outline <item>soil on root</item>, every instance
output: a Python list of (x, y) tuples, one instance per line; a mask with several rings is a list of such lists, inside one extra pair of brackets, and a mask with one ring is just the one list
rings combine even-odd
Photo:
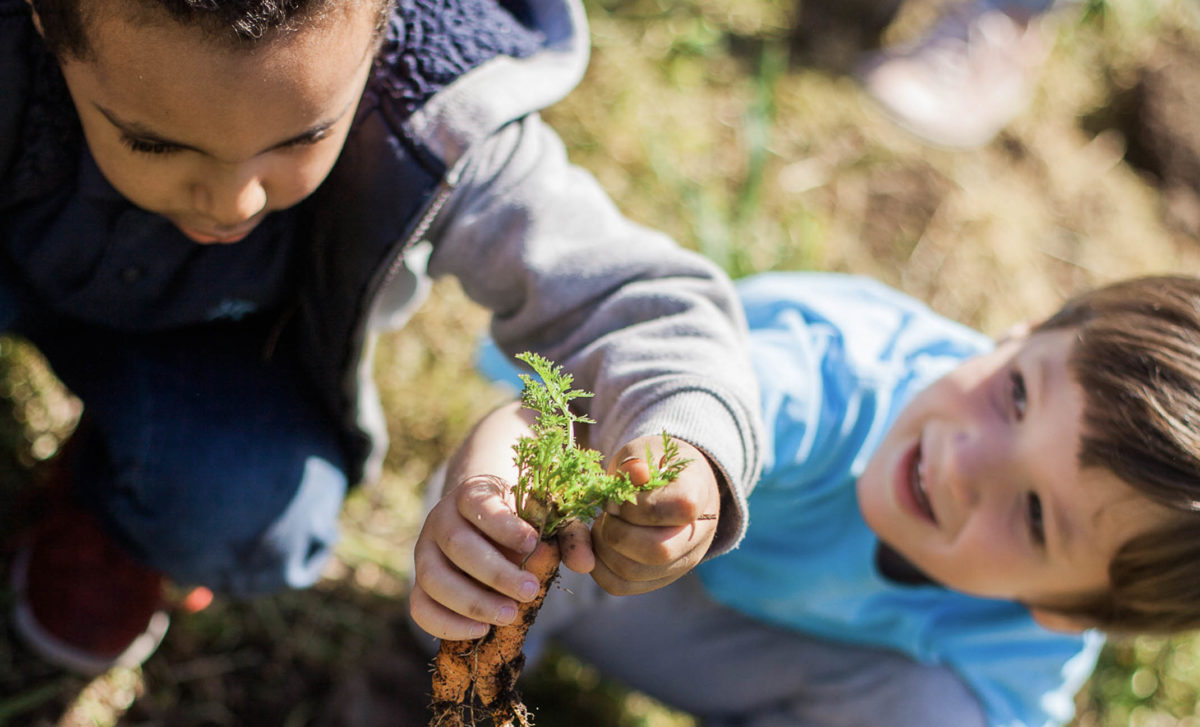
[(432, 666), (432, 697), (430, 727), (531, 727), (532, 719), (515, 686), (525, 664), (523, 648), (527, 634), (549, 590), (558, 579), (559, 550), (556, 543), (545, 541), (526, 561), (525, 567), (537, 576), (542, 588), (533, 600), (519, 605), (517, 618), (511, 625), (494, 627), (483, 637), (473, 640), (443, 640)]

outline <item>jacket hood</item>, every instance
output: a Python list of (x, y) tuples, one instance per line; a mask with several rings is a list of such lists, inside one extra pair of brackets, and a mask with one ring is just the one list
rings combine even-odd
[(537, 52), (522, 58), (503, 55), (494, 57), (460, 77), (411, 114), (405, 123), (410, 133), (448, 168), (452, 168), (474, 142), (488, 137), (505, 124), (552, 105), (567, 95), (582, 80), (589, 58), (590, 44), (585, 12), (579, 0), (522, 0), (502, 3), (521, 22), (544, 38), (544, 43)]

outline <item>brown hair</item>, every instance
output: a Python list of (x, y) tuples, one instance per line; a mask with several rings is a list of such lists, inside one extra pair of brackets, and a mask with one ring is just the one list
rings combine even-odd
[[(224, 38), (231, 42), (253, 43), (269, 37), (277, 30), (298, 27), (306, 22), (323, 17), (324, 12), (337, 4), (337, 0), (137, 0), (102, 0), (135, 18), (170, 18), (183, 24), (196, 26), (215, 38)], [(87, 33), (90, 12), (94, 12), (95, 0), (30, 0), (39, 19), (44, 40), (51, 53), (60, 58), (68, 57), (87, 59), (91, 51)], [(373, 0), (378, 10), (377, 32), (382, 29), (395, 0)]]
[(1107, 630), (1121, 632), (1170, 632), (1200, 627), (1200, 279), (1180, 276), (1132, 278), (1076, 297), (1034, 330), (1075, 328), (1076, 334), (1068, 365), (1085, 398), (1078, 458), (1081, 468), (1105, 468), (1146, 497), (1171, 511), (1172, 517), (1160, 527), (1135, 537), (1119, 549), (1109, 567), (1110, 589), (1055, 608), (1060, 613), (1080, 617)]

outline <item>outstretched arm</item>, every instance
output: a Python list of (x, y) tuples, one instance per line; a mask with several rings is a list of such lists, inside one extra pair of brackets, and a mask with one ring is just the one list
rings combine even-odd
[[(447, 465), (444, 490), (425, 521), (414, 548), (415, 583), (409, 600), (413, 620), (423, 629), (440, 639), (469, 639), (484, 635), (489, 625), (507, 625), (515, 618), (517, 602), (530, 601), (540, 588), (536, 577), (517, 564), (539, 543), (537, 530), (517, 515), (510, 485), (516, 480), (512, 446), (519, 436), (529, 436), (532, 413), (515, 403), (496, 410), (480, 421)], [(560, 534), (564, 565), (582, 573), (592, 568), (592, 557), (586, 528), (577, 523)]]
[[(476, 638), (486, 632), (489, 624), (506, 625), (516, 616), (517, 603), (531, 600), (539, 587), (536, 578), (517, 564), (538, 545), (537, 530), (517, 515), (510, 487), (517, 477), (511, 447), (519, 437), (530, 436), (533, 413), (515, 403), (497, 410), (481, 420), (448, 464), (444, 481), (446, 488), (427, 517), (414, 549), (416, 581), (409, 601), (413, 619), (421, 628), (440, 638), (461, 639)], [(591, 572), (601, 587), (617, 595), (640, 593), (666, 585), (691, 569), (704, 557), (716, 533), (719, 499), (716, 477), (702, 454), (692, 446), (678, 441), (681, 457), (692, 460), (677, 479), (667, 486), (640, 494), (636, 502), (614, 505), (597, 520), (592, 531), (577, 521), (563, 528), (557, 535), (564, 564), (576, 572)], [(643, 437), (620, 448), (608, 470), (626, 470), (635, 484), (643, 484), (651, 478), (646, 456), (659, 460), (663, 455), (662, 437)]]
[(681, 441), (695, 444), (710, 464), (721, 487), (720, 517), (708, 556), (733, 548), (744, 532), (746, 499), (758, 474), (762, 436), (757, 386), (749, 358), (743, 312), (730, 280), (711, 261), (622, 216), (593, 177), (569, 162), (560, 139), (535, 115), (508, 125), (473, 148), (458, 170), (455, 191), (427, 235), (434, 246), (428, 269), (431, 276), (454, 275), (471, 298), (493, 312), (492, 336), (506, 355), (532, 350), (559, 364), (596, 397), (580, 403), (580, 411), (597, 423), (590, 428), (590, 446), (611, 457), (627, 443), (666, 432)]
[(442, 639), (468, 639), (482, 637), (490, 624), (506, 625), (516, 616), (516, 602), (532, 599), (538, 588), (535, 576), (522, 570), (509, 556), (531, 553), (539, 540), (535, 529), (517, 516), (509, 487), (515, 476), (510, 448), (512, 441), (528, 430), (527, 420), (514, 405), (497, 410), (480, 421), (447, 466), (441, 496), (427, 516), (414, 547), (414, 585), (410, 598), (410, 610), (415, 623), (431, 634)]

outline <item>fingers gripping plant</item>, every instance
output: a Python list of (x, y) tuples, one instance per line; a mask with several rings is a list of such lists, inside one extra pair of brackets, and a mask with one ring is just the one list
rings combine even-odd
[(648, 482), (638, 486), (623, 472), (612, 476), (603, 469), (600, 452), (576, 446), (576, 425), (594, 422), (570, 409), (571, 401), (593, 394), (570, 387), (574, 378), (540, 355), (527, 352), (516, 357), (531, 366), (541, 381), (522, 373), (522, 404), (537, 413), (530, 437), (521, 437), (514, 446), (518, 480), (513, 487), (518, 515), (534, 526), (551, 547), (537, 551), (522, 564), (538, 577), (541, 587), (536, 599), (519, 606), (517, 618), (509, 626), (493, 627), (488, 634), (476, 640), (462, 641), (443, 640), (433, 664), (433, 697), (431, 727), (459, 727), (463, 725), (515, 726), (528, 727), (532, 721), (514, 686), (525, 661), (521, 651), (527, 633), (558, 571), (559, 555), (552, 539), (561, 527), (575, 519), (591, 522), (608, 503), (634, 502), (640, 492), (663, 486), (677, 478), (689, 461), (680, 459), (677, 444), (663, 432), (663, 456), (655, 459), (647, 448)]
[(519, 479), (514, 488), (518, 514), (537, 528), (542, 539), (548, 539), (564, 524), (575, 519), (590, 521), (610, 502), (635, 502), (638, 492), (664, 485), (675, 479), (688, 462), (679, 460), (677, 444), (664, 434), (664, 457), (658, 462), (647, 452), (647, 461), (650, 467), (650, 481), (644, 485), (634, 485), (626, 475), (607, 475), (601, 464), (601, 454), (596, 450), (576, 447), (574, 425), (595, 423), (589, 419), (572, 411), (570, 405), (571, 400), (593, 396), (590, 392), (570, 388), (574, 378), (535, 353), (524, 353), (516, 357), (531, 366), (540, 378), (541, 383), (524, 374), (519, 375), (523, 383), (522, 404), (538, 414), (531, 437), (522, 437), (514, 447)]

